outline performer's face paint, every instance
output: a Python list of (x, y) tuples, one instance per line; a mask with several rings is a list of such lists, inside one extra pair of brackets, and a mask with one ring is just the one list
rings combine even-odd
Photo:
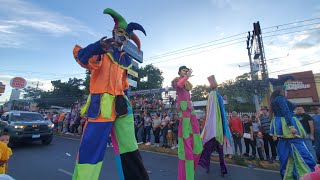
[(187, 69), (182, 69), (180, 72), (180, 76), (186, 76), (189, 70)]
[(114, 30), (114, 35), (115, 41), (121, 45), (126, 45), (126, 44), (129, 39), (129, 34), (124, 30), (120, 28)]

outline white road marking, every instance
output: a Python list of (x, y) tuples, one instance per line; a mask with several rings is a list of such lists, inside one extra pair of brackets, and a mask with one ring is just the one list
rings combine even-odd
[(73, 140), (80, 141), (80, 138), (72, 138), (58, 135), (54, 135), (57, 137), (67, 139)]
[(57, 170), (67, 175), (72, 176), (74, 174), (70, 172), (63, 169), (59, 169)]

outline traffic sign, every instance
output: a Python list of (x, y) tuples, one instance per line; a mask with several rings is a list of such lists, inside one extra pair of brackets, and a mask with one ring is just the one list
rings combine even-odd
[(127, 41), (127, 43), (123, 48), (123, 50), (127, 53), (133, 58), (138, 61), (138, 62), (143, 63), (143, 51), (139, 50), (141, 51), (138, 50), (137, 46), (132, 43), (131, 41)]
[(131, 69), (128, 69), (128, 74), (138, 78), (138, 72), (135, 71)]
[(129, 84), (129, 85), (133, 87), (137, 87), (137, 81), (135, 81), (131, 79), (128, 78)]

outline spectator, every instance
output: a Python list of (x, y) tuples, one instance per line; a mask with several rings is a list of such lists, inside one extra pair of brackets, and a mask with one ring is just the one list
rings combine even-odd
[(314, 124), (314, 139), (315, 137), (314, 141), (315, 149), (317, 157), (318, 163), (320, 163), (320, 107), (317, 107), (316, 112), (317, 113), (313, 116)]
[(63, 124), (62, 133), (67, 133), (69, 128), (68, 127), (67, 119), (69, 118), (65, 118), (63, 121)]
[(177, 143), (178, 141), (178, 134), (179, 120), (179, 116), (176, 114), (174, 114), (173, 119), (171, 122), (173, 137), (173, 145), (172, 149), (174, 149), (178, 147)]
[(139, 128), (138, 129), (139, 122), (139, 120), (138, 116), (134, 116), (134, 121), (135, 133), (135, 137), (138, 144), (138, 135), (137, 135)]
[(1, 132), (0, 133), (0, 166), (0, 174), (7, 174), (8, 165), (8, 161), (11, 155), (12, 155), (12, 151), (11, 148), (8, 147), (8, 144), (10, 140), (10, 136), (8, 132), (3, 131)]
[(145, 113), (144, 122), (144, 126), (146, 139), (147, 143), (145, 145), (149, 146), (150, 144), (151, 146), (151, 124), (152, 122), (150, 113)]
[[(262, 106), (261, 109), (261, 113), (258, 117), (260, 121), (261, 127), (261, 131), (263, 136), (264, 148), (266, 156), (266, 160), (272, 163), (276, 160), (277, 153), (276, 152), (276, 145), (271, 135), (270, 137), (270, 127), (271, 121), (269, 115), (269, 111), (267, 106)], [(270, 144), (271, 154), (272, 152), (272, 156), (270, 159), (269, 150), (269, 146)]]
[(232, 113), (231, 119), (230, 117), (229, 124), (230, 128), (233, 138), (235, 151), (235, 155), (239, 154), (238, 153), (237, 149), (239, 146), (240, 156), (241, 158), (242, 154), (242, 146), (241, 139), (243, 135), (243, 126), (241, 120), (237, 115), (237, 113), (238, 112), (234, 111)]
[(138, 144), (143, 144), (144, 136), (143, 138), (144, 134), (144, 129), (143, 125), (144, 127), (144, 123), (143, 119), (144, 121), (143, 116), (143, 114), (140, 114), (138, 117), (138, 126), (137, 124), (138, 131), (137, 136), (138, 134)]
[[(232, 159), (232, 157), (234, 154), (234, 141), (232, 136), (231, 138), (231, 142), (229, 142), (230, 144), (228, 145), (227, 141), (224, 141), (223, 148), (224, 155), (229, 157), (229, 159)], [(227, 121), (229, 125), (229, 121), (227, 119)]]
[(65, 115), (62, 111), (59, 115), (58, 122), (58, 133), (61, 133), (63, 125), (63, 122)]
[(59, 115), (58, 117), (57, 112), (54, 112), (54, 114), (52, 118), (53, 120), (55, 131), (58, 132), (58, 125)]
[(304, 108), (300, 106), (297, 106), (296, 109), (296, 114), (298, 118), (305, 130), (307, 134), (305, 138), (304, 139), (305, 144), (316, 161), (316, 159), (317, 159), (314, 147), (312, 145), (312, 141), (314, 141), (314, 125), (312, 117), (309, 114), (305, 113)]
[(159, 145), (160, 141), (160, 129), (161, 121), (160, 114), (158, 113), (156, 113), (152, 123), (154, 138), (154, 142), (155, 142), (154, 146), (157, 147), (161, 146)]
[(252, 124), (249, 120), (249, 116), (246, 114), (244, 114), (243, 117), (243, 128), (244, 136), (243, 134), (246, 150), (246, 154), (245, 152), (244, 157), (249, 157), (249, 151), (250, 153), (249, 145), (251, 146), (252, 152), (252, 156), (251, 154), (250, 159), (254, 159), (256, 156), (256, 150), (254, 140), (253, 128)]
[(172, 115), (170, 118), (170, 120), (168, 124), (168, 130), (167, 137), (168, 147), (172, 147), (173, 145), (173, 140), (172, 125), (174, 123), (172, 123), (174, 120)]
[(163, 147), (167, 148), (168, 146), (167, 138), (168, 132), (168, 125), (170, 121), (170, 119), (166, 112), (163, 112), (161, 120), (161, 135), (162, 133), (163, 142), (162, 147)]
[(73, 117), (75, 116), (71, 117), (70, 124), (69, 129), (70, 127), (70, 134), (71, 132), (73, 136), (75, 132), (75, 117)]
[(256, 139), (256, 144), (258, 152), (259, 157), (262, 162), (264, 160), (263, 151), (264, 148), (263, 135), (260, 131), (259, 133), (258, 131)]

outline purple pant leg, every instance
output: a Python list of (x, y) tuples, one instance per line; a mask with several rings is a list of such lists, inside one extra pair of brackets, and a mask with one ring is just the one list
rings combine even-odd
[(213, 139), (209, 140), (204, 146), (203, 153), (202, 151), (201, 157), (199, 161), (199, 165), (206, 169), (207, 173), (209, 173), (210, 167), (210, 158), (212, 153), (214, 149), (218, 149), (217, 150), (219, 154), (220, 165), (221, 173), (223, 174), (227, 174), (227, 169), (225, 164), (223, 150), (223, 146), (218, 143), (214, 137)]

